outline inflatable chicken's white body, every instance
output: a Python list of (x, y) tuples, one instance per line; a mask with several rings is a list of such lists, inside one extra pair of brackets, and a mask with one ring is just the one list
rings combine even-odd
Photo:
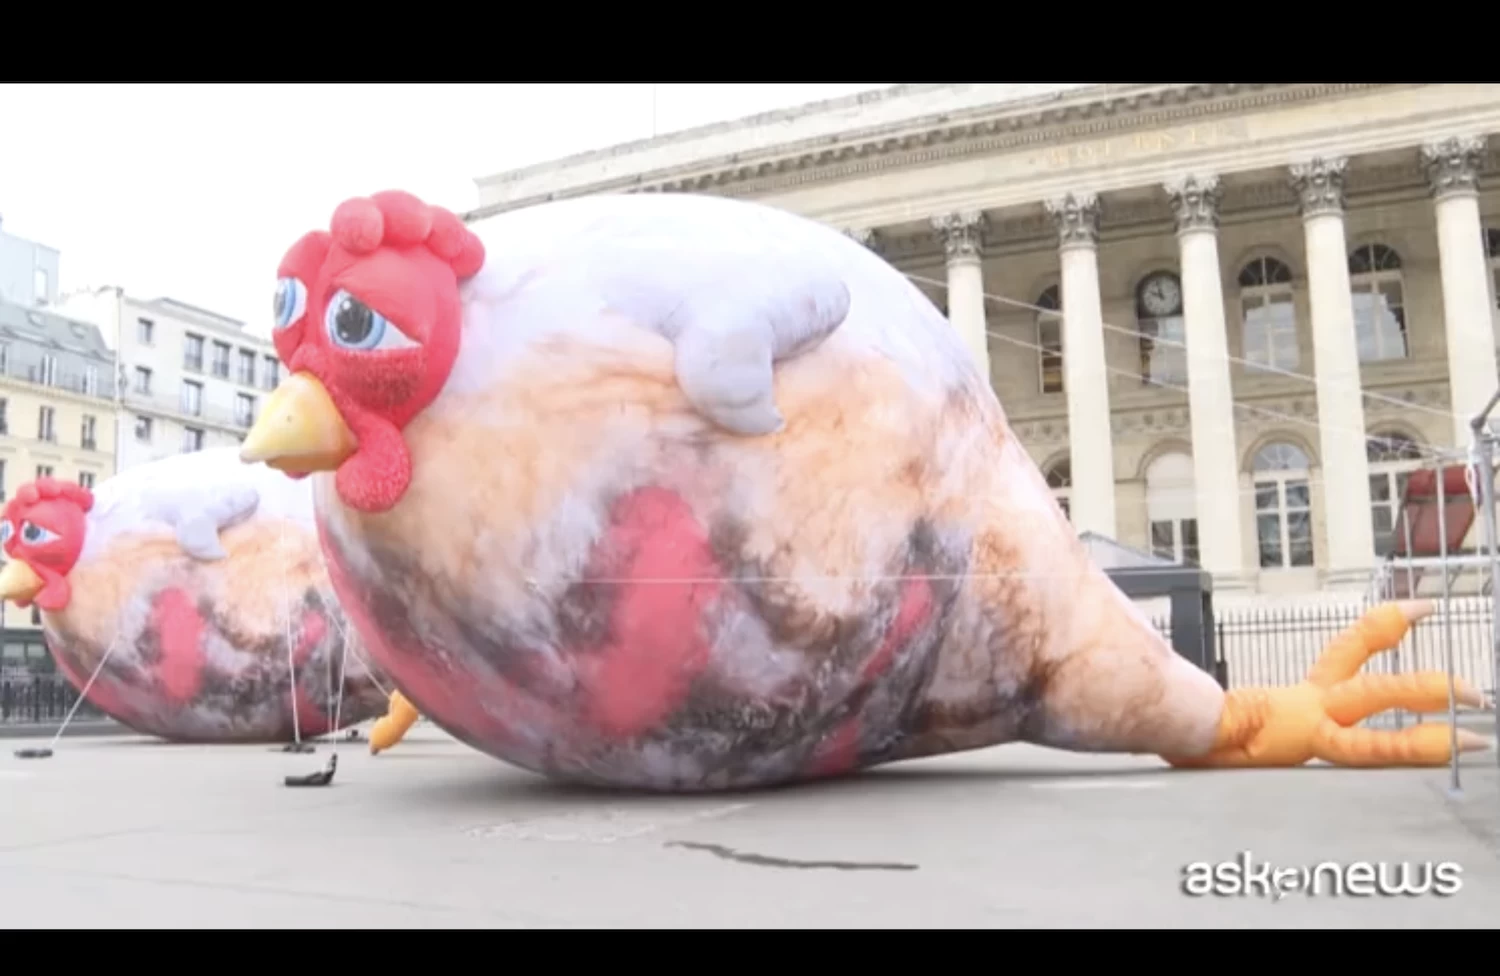
[(94, 506), (88, 514), (89, 529), (79, 564), (106, 551), (117, 537), (169, 531), (187, 556), (210, 562), (227, 556), (218, 534), (253, 517), (307, 528), (313, 526), (313, 499), (307, 487), (264, 465), (246, 465), (238, 461), (237, 448), (217, 448), (165, 457), (121, 471), (93, 488)]
[[(674, 194), (595, 196), (521, 209), (470, 225), (403, 193), (345, 202), (330, 224), (293, 244), (279, 267), (276, 346), (289, 374), (247, 439), (241, 458), (313, 477), (320, 534), (334, 587), (371, 654), (421, 713), (476, 747), (547, 776), (611, 785), (685, 791), (758, 786), (1021, 739), (1076, 750), (1151, 752), (1190, 759), (1233, 753), (1262, 727), (1238, 721), (1215, 679), (1177, 654), (1088, 555), (955, 329), (906, 278), (872, 252), (829, 227), (756, 203)], [(1302, 712), (1319, 707), (1298, 697), (1277, 729), (1301, 748)]]

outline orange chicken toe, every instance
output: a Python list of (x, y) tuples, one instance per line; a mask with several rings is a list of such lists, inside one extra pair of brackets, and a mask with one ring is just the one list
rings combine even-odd
[(372, 756), (392, 747), (401, 741), (406, 733), (419, 717), (418, 710), (398, 691), (393, 691), (390, 697), (390, 703), (388, 713), (376, 722), (371, 731), (370, 740), (370, 748)]
[[(1325, 702), (1328, 717), (1341, 726), (1350, 726), (1366, 718), (1389, 709), (1398, 708), (1421, 714), (1447, 711), (1449, 704), (1448, 676), (1440, 672), (1418, 672), (1401, 674), (1360, 674), (1329, 689)], [(1476, 688), (1461, 679), (1455, 679), (1454, 686), (1456, 704), (1479, 708), (1484, 706), (1483, 696)]]
[[(1453, 757), (1454, 731), (1447, 724), (1431, 723), (1397, 731), (1376, 730), (1360, 727), (1344, 728), (1330, 720), (1319, 728), (1314, 744), (1317, 757), (1329, 763), (1350, 767), (1440, 766), (1448, 764)], [(1458, 752), (1480, 751), (1490, 748), (1490, 738), (1460, 728), (1456, 732)]]
[(1371, 608), (1352, 625), (1334, 637), (1324, 649), (1306, 679), (1313, 684), (1325, 688), (1354, 677), (1373, 654), (1396, 647), (1414, 623), (1430, 615), (1435, 610), (1431, 600), (1389, 602)]

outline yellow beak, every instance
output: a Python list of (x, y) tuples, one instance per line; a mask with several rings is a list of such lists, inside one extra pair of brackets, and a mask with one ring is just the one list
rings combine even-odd
[(45, 584), (38, 574), (24, 560), (10, 559), (0, 571), (0, 601), (30, 601), (44, 588)]
[(242, 446), (240, 457), (244, 463), (264, 462), (271, 467), (294, 475), (335, 470), (356, 451), (358, 443), (323, 385), (311, 374), (300, 372), (290, 376), (275, 390)]

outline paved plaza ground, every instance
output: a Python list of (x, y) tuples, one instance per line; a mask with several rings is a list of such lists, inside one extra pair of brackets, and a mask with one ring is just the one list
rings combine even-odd
[[(1017, 745), (904, 764), (831, 783), (758, 793), (684, 798), (623, 795), (562, 788), (495, 761), (422, 725), (395, 751), (372, 758), (363, 743), (340, 745), (338, 777), (328, 789), (289, 789), (281, 777), (320, 769), (331, 749), (293, 756), (265, 747), (173, 746), (135, 737), (67, 737), (48, 760), (18, 760), (12, 750), (47, 744), (35, 738), (0, 741), (0, 917), (6, 927), (1043, 927), (1054, 926), (1493, 927), (1500, 918), (1500, 780), (1493, 752), (1465, 758), (1460, 794), (1450, 794), (1448, 770), (1341, 770), (1172, 772), (1150, 757), (1080, 756)], [(1229, 863), (1245, 852), (1280, 869), (1319, 864), (1453, 862), (1462, 868), (1462, 889), (1449, 896), (1286, 895), (1196, 896), (1183, 893), (1183, 871), (1191, 862)]]

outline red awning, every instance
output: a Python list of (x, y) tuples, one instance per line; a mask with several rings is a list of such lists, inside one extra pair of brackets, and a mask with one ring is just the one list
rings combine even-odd
[[(1400, 557), (1409, 556), (1440, 556), (1443, 551), (1440, 534), (1437, 468), (1413, 471), (1408, 477), (1394, 528), (1394, 555)], [(1477, 509), (1470, 494), (1465, 475), (1466, 465), (1459, 463), (1443, 467), (1442, 489), (1444, 495), (1447, 542), (1446, 551), (1451, 554), (1459, 549), (1475, 518)], [(1410, 525), (1411, 552), (1407, 551), (1408, 530), (1402, 523), (1403, 513)]]

